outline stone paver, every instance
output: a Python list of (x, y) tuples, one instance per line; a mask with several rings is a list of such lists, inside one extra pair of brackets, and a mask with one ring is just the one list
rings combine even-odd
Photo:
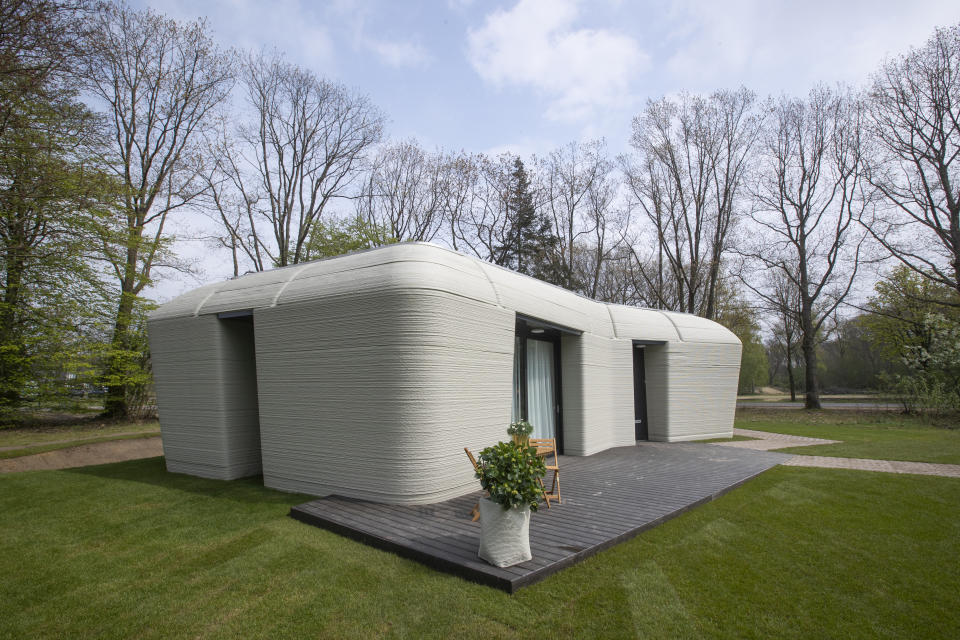
[(795, 466), (859, 470), (906, 474), (930, 475), (960, 478), (960, 465), (865, 459), (797, 455), (782, 463), (787, 466)]
[(756, 438), (752, 440), (710, 443), (719, 446), (766, 451), (790, 447), (830, 444), (838, 443), (840, 441), (774, 433), (744, 429), (734, 429), (734, 435)]
[[(846, 469), (894, 473), (929, 475), (960, 478), (960, 465), (901, 461), (800, 455), (796, 455), (781, 464), (788, 466)], [(756, 440), (710, 443), (718, 446), (767, 451), (783, 448), (838, 443), (842, 441), (790, 435), (743, 429), (734, 429), (734, 435), (756, 438)]]

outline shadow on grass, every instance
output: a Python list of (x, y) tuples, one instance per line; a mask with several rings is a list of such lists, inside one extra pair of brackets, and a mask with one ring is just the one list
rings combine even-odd
[(295, 505), (315, 498), (303, 494), (285, 493), (263, 487), (263, 476), (253, 476), (229, 481), (201, 478), (183, 474), (167, 472), (165, 465), (165, 460), (162, 456), (100, 465), (72, 468), (64, 471), (81, 475), (146, 484), (170, 490), (186, 492), (194, 494), (252, 504), (276, 504)]

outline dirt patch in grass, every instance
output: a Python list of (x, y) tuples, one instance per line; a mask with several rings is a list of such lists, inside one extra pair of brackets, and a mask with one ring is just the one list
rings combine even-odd
[(7, 428), (0, 430), (0, 451), (74, 441), (79, 445), (85, 441), (102, 440), (109, 436), (117, 436), (117, 439), (137, 433), (154, 435), (160, 431), (159, 421), (134, 422), (126, 421), (104, 421), (100, 420), (60, 426), (26, 427)]
[(63, 469), (118, 462), (136, 459), (156, 457), (163, 455), (162, 441), (160, 437), (147, 437), (94, 443), (48, 451), (36, 454), (0, 460), (0, 473), (12, 473), (26, 471)]

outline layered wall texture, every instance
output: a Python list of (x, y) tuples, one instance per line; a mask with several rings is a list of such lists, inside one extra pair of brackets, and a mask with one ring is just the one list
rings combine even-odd
[(170, 471), (217, 479), (232, 479), (261, 473), (258, 401), (252, 323), (242, 320), (220, 320), (214, 315), (199, 316), (150, 321), (149, 336), (157, 399), (162, 415), (161, 425), (167, 466)]
[(640, 340), (646, 353), (646, 393), (650, 439), (671, 441), (731, 435), (740, 355), (739, 340), (719, 325), (693, 316), (598, 303), (516, 273), (428, 244), (404, 244), (246, 276), (194, 290), (162, 306), (151, 315), (149, 328), (167, 465), (170, 470), (223, 479), (262, 473), (266, 486), (318, 495), (336, 494), (390, 503), (429, 503), (472, 491), (477, 487), (462, 447), (477, 451), (503, 438), (511, 412), (514, 336), (517, 317), (531, 318), (565, 329), (560, 348), (564, 454), (585, 455), (634, 443), (633, 350)]

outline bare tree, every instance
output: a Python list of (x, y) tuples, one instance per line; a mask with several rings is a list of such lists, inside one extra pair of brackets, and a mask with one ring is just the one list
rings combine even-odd
[[(549, 211), (554, 227), (554, 234), (559, 240), (557, 263), (560, 268), (557, 283), (569, 289), (579, 290), (585, 284), (576, 277), (576, 263), (582, 237), (597, 233), (596, 206), (597, 200), (596, 196), (608, 186), (614, 166), (607, 156), (603, 139), (585, 142), (572, 142), (557, 149), (535, 163), (543, 207)], [(610, 203), (604, 202), (604, 208)]]
[(475, 235), (469, 227), (468, 223), (472, 218), (472, 214), (480, 198), (479, 188), (481, 167), (485, 157), (480, 154), (469, 154), (462, 151), (457, 153), (448, 153), (443, 158), (443, 219), (446, 229), (446, 237), (454, 250), (471, 251), (474, 244), (471, 240)]
[[(755, 96), (744, 88), (737, 91), (720, 91), (706, 97), (683, 94), (677, 99), (666, 98), (648, 103), (644, 113), (633, 120), (632, 144), (640, 154), (639, 160), (624, 159), (623, 164), (633, 205), (641, 210), (654, 233), (655, 257), (641, 254), (637, 248), (636, 263), (646, 284), (657, 292), (658, 306), (713, 318), (716, 314), (718, 288), (723, 260), (730, 248), (731, 233), (739, 214), (739, 201), (751, 151), (758, 136), (760, 120), (754, 111)], [(652, 273), (646, 269), (656, 264)]]
[(387, 145), (377, 154), (362, 186), (356, 201), (357, 214), (369, 223), (382, 227), (393, 237), (400, 241), (432, 241), (444, 225), (444, 214), (447, 203), (446, 195), (448, 185), (445, 176), (446, 165), (442, 154), (430, 154), (424, 151), (414, 139)]
[(255, 216), (258, 212), (257, 205), (260, 199), (256, 194), (247, 192), (243, 172), (238, 163), (241, 154), (235, 139), (230, 134), (231, 128), (228, 117), (222, 117), (216, 130), (208, 137), (204, 155), (205, 163), (200, 178), (205, 186), (204, 195), (208, 203), (201, 209), (212, 216), (225, 236), (218, 234), (211, 239), (217, 245), (230, 251), (232, 262), (233, 277), (239, 277), (241, 264), (252, 264), (255, 270), (261, 271), (269, 267), (269, 262), (258, 241)]
[[(613, 163), (607, 162), (587, 192), (582, 214), (585, 228), (590, 232), (574, 245), (573, 282), (578, 285), (575, 290), (593, 299), (606, 300), (604, 281), (610, 273), (620, 270), (612, 267), (614, 262), (628, 262), (628, 256), (622, 253), (624, 234), (620, 231), (629, 225), (629, 212), (620, 205), (618, 199), (621, 183), (614, 169)], [(614, 299), (622, 298), (618, 292)]]
[(154, 268), (162, 264), (163, 250), (167, 243), (168, 215), (192, 202), (204, 187), (197, 179), (197, 155), (199, 138), (215, 108), (224, 101), (232, 86), (233, 76), (230, 55), (219, 50), (210, 37), (204, 22), (178, 23), (149, 10), (135, 11), (121, 4), (103, 4), (95, 14), (88, 43), (91, 53), (82, 71), (89, 94), (105, 108), (113, 142), (108, 161), (125, 190), (114, 232), (105, 239), (103, 250), (120, 287), (113, 336), (106, 412), (112, 415), (127, 414), (126, 391), (122, 370), (124, 354), (129, 349), (131, 316), (139, 293), (150, 283)]
[(299, 263), (307, 258), (307, 247), (313, 228), (334, 200), (352, 197), (351, 187), (364, 168), (366, 154), (382, 135), (383, 116), (367, 97), (353, 93), (344, 87), (317, 77), (313, 72), (288, 63), (278, 54), (260, 53), (249, 57), (243, 67), (242, 80), (250, 119), (221, 137), (219, 159), (209, 167), (208, 185), (220, 185), (222, 190), (218, 206), (227, 236), (226, 244), (242, 252), (257, 271)]
[(762, 161), (758, 182), (753, 193), (755, 208), (752, 217), (760, 236), (743, 252), (758, 273), (749, 273), (741, 281), (772, 308), (785, 308), (778, 282), (786, 280), (799, 298), (799, 326), (805, 373), (805, 406), (809, 409), (820, 408), (816, 350), (818, 335), (830, 315), (849, 294), (857, 273), (863, 237), (854, 223), (872, 202), (863, 175), (863, 147), (861, 138), (863, 110), (861, 102), (849, 93), (834, 91), (821, 87), (812, 91), (806, 101), (784, 97), (767, 105), (774, 116), (766, 129), (761, 147)]
[(466, 190), (460, 210), (449, 218), (452, 245), (457, 249), (498, 265), (505, 265), (508, 260), (507, 241), (510, 229), (510, 203), (512, 196), (512, 182), (511, 175), (514, 170), (515, 157), (509, 154), (502, 154), (494, 159), (481, 155), (460, 158), (459, 162), (464, 163), (457, 172), (460, 178), (466, 181)]
[(863, 220), (872, 237), (904, 265), (928, 279), (960, 291), (960, 29), (959, 25), (937, 29), (925, 46), (886, 62), (874, 76), (869, 97), (871, 131), (877, 143), (877, 152), (872, 156), (868, 176), (870, 181), (883, 196), (888, 206)]
[(770, 293), (765, 301), (766, 310), (774, 317), (772, 331), (774, 340), (778, 341), (783, 350), (784, 362), (787, 373), (791, 401), (796, 401), (795, 363), (801, 313), (799, 290), (795, 281), (791, 279), (781, 270), (769, 270), (766, 275), (768, 279), (766, 289)]

